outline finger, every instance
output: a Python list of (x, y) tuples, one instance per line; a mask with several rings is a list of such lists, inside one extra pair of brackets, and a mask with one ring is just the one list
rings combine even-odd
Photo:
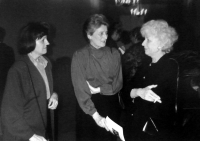
[(51, 106), (51, 108), (55, 109), (57, 105), (57, 101), (54, 100)]
[(148, 96), (151, 98), (151, 102), (152, 100), (155, 104), (157, 102), (162, 103), (162, 102), (159, 96), (156, 95), (152, 93)]
[(157, 85), (151, 85), (146, 87), (150, 88), (148, 89), (151, 89), (157, 87)]
[(153, 102), (154, 100), (153, 96), (149, 94), (150, 95), (147, 95), (145, 99), (148, 101), (149, 101)]
[(48, 105), (49, 108), (51, 106), (53, 102), (52, 99), (50, 99)]
[(109, 127), (108, 129), (106, 121), (104, 118), (104, 125), (106, 130), (109, 131)]
[(149, 94), (152, 96), (153, 96), (154, 99), (161, 99), (160, 96), (159, 96), (151, 90), (149, 90)]
[(153, 93), (151, 93), (151, 96), (155, 99), (161, 99), (159, 96)]
[(159, 99), (155, 99), (154, 102), (154, 103), (158, 102), (161, 103), (163, 102)]
[(56, 101), (55, 100), (54, 107), (52, 108), (56, 109), (58, 105), (58, 102)]
[(48, 108), (54, 109), (53, 108), (55, 107), (56, 103), (56, 101), (52, 100), (51, 103)]

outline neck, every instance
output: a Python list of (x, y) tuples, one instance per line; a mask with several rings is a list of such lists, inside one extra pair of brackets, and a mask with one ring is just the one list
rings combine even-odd
[(36, 59), (34, 60), (38, 59), (39, 55), (34, 52), (30, 52), (29, 55), (30, 55), (34, 58), (32, 59)]
[(96, 49), (100, 49), (100, 47), (95, 46), (90, 43), (91, 46)]
[(164, 55), (166, 54), (164, 52), (160, 52), (160, 53), (153, 56), (152, 59), (152, 63), (155, 63)]

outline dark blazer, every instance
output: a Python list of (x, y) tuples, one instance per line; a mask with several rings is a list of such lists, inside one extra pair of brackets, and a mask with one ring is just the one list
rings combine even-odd
[[(40, 73), (31, 61), (27, 55), (26, 55), (14, 63), (14, 64), (10, 69), (8, 75), (2, 103), (2, 107), (1, 112), (2, 112), (3, 134), (3, 141), (27, 141), (35, 134), (40, 135), (44, 137), (45, 135), (45, 130), (47, 122), (47, 102), (46, 89), (44, 81)], [(45, 69), (49, 83), (50, 91), (52, 95), (53, 89), (52, 91), (53, 85), (51, 69), (51, 64), (49, 60)], [(30, 69), (30, 74), (29, 72)], [(31, 81), (32, 78), (32, 83)]]

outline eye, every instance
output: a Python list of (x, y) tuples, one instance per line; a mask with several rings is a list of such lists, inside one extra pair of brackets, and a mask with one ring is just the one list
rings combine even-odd
[(99, 35), (100, 36), (106, 35), (107, 37), (107, 32), (100, 32)]
[(103, 36), (103, 32), (100, 32), (99, 35), (102, 36)]
[(107, 35), (108, 33), (108, 31), (103, 32)]
[(152, 41), (148, 38), (146, 38), (147, 42), (148, 42)]

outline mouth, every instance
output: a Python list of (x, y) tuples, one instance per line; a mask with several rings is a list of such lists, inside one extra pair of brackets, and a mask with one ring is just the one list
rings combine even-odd
[(106, 43), (106, 40), (105, 40), (103, 41), (102, 42), (102, 43)]

